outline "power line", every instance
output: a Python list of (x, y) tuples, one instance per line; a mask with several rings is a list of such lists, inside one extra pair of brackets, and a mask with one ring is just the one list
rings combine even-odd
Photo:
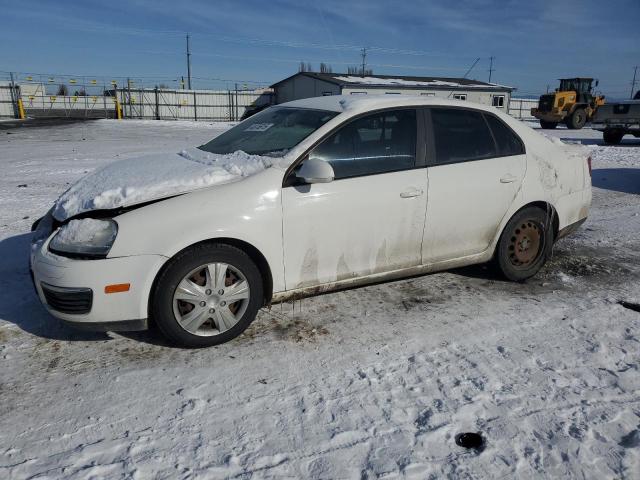
[[(96, 25), (92, 26), (82, 25), (75, 25), (75, 30), (94, 32), (106, 32), (111, 34), (115, 32), (126, 35), (139, 36), (150, 35), (183, 36), (188, 34), (192, 37), (207, 37), (224, 42), (266, 46), (275, 46), (293, 48), (301, 48), (335, 50), (347, 50), (358, 51), (362, 49), (361, 45), (343, 44), (329, 44), (308, 42), (282, 41), (270, 39), (232, 36), (220, 36), (213, 33), (203, 32), (187, 32), (180, 30), (160, 30), (143, 28), (106, 25)], [(375, 46), (370, 46), (366, 48), (371, 51), (396, 55), (425, 56), (434, 56), (452, 58), (471, 58), (470, 56), (464, 55), (453, 56), (449, 53)], [(67, 24), (66, 28), (73, 27)]]
[[(467, 76), (475, 66), (478, 62), (480, 59), (480, 57), (478, 57), (469, 68), (464, 75), (463, 78), (466, 78)], [(447, 98), (449, 98), (453, 95), (454, 91), (455, 90), (451, 90), (448, 95)]]
[[(296, 64), (300, 62), (300, 58), (285, 58), (257, 56), (236, 55), (222, 54), (210, 52), (200, 52), (196, 51), (191, 53), (198, 56), (247, 60), (256, 61), (262, 61), (288, 63)], [(462, 68), (450, 66), (425, 66), (379, 63), (373, 63), (367, 62), (367, 66), (377, 67), (400, 68), (423, 70), (458, 71), (462, 71)], [(137, 53), (155, 55), (183, 55), (183, 52), (169, 51), (165, 50), (161, 51), (157, 50), (132, 50), (130, 49), (123, 53)], [(348, 62), (329, 60), (320, 58), (318, 59), (310, 59), (311, 62), (322, 62), (337, 65), (346, 65), (344, 66), (354, 65), (355, 62)], [(369, 46), (366, 50), (369, 51)]]
[[(159, 74), (153, 75), (132, 75), (128, 76), (110, 75), (103, 74), (97, 75), (60, 73), (24, 72), (19, 72), (22, 77), (29, 76), (51, 79), (55, 79), (55, 83), (59, 83), (64, 82), (69, 79), (99, 79), (105, 84), (109, 84), (111, 80), (116, 80), (118, 84), (125, 84), (127, 78), (131, 80), (131, 83), (150, 81), (170, 81), (174, 82), (180, 80), (174, 75)], [(231, 79), (215, 77), (197, 76), (192, 76), (192, 79), (215, 82), (240, 83), (259, 85), (265, 85), (273, 82), (270, 81), (263, 81), (243, 79)], [(0, 71), (1, 76), (8, 76), (12, 73), (8, 71)]]
[(635, 66), (634, 68), (634, 72), (631, 89), (631, 94), (630, 98), (633, 99), (635, 87), (636, 79), (637, 72), (638, 66)]
[(468, 70), (466, 72), (463, 77), (463, 78), (467, 78), (467, 76), (472, 70), (479, 61), (480, 59), (480, 57), (478, 57)]

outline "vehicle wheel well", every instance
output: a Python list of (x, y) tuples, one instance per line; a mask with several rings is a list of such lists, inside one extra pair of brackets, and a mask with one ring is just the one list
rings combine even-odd
[(261, 274), (263, 280), (264, 300), (264, 305), (269, 305), (271, 302), (273, 291), (273, 281), (271, 269), (264, 255), (255, 247), (249, 243), (244, 241), (232, 238), (216, 238), (202, 243), (222, 243), (234, 246), (247, 253), (257, 266)]
[[(267, 261), (263, 254), (255, 247), (247, 242), (232, 238), (222, 238), (216, 238), (202, 241), (188, 246), (173, 255), (172, 258), (184, 251), (195, 246), (209, 243), (226, 244), (237, 248), (243, 251), (254, 261), (258, 268), (262, 277), (263, 283), (264, 301), (264, 305), (270, 305), (273, 292), (273, 282), (271, 270)], [(151, 288), (148, 303), (150, 308), (157, 282), (168, 263), (168, 260), (156, 275)]]
[(531, 207), (535, 207), (539, 208), (544, 211), (550, 212), (552, 219), (553, 234), (553, 238), (556, 239), (559, 231), (559, 220), (556, 209), (553, 205), (548, 202), (542, 201), (535, 201), (522, 206), (519, 210), (512, 215), (513, 216), (518, 212), (526, 208)]

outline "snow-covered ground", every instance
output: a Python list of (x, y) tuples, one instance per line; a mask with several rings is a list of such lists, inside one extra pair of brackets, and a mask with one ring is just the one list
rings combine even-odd
[[(502, 281), (480, 266), (326, 295), (264, 310), (242, 338), (215, 348), (194, 351), (171, 348), (156, 333), (104, 334), (71, 330), (49, 317), (34, 295), (26, 268), (31, 225), (73, 181), (98, 167), (142, 153), (174, 152), (205, 142), (225, 128), (220, 124), (102, 120), (57, 127), (0, 130), (0, 478), (446, 478), (640, 478), (640, 314), (618, 302), (640, 303), (640, 140), (627, 138), (620, 147), (603, 147), (600, 132), (559, 130), (546, 132), (592, 148), (594, 197), (590, 219), (577, 234), (557, 244), (552, 262), (536, 278), (522, 285)], [(483, 452), (466, 451), (454, 444), (456, 432), (481, 431), (487, 442)]]

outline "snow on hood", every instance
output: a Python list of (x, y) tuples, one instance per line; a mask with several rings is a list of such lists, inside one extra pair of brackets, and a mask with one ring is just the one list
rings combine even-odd
[(94, 210), (120, 208), (191, 191), (201, 188), (240, 180), (272, 166), (274, 159), (265, 156), (251, 155), (240, 151), (230, 154), (212, 154), (193, 147), (178, 153), (149, 155), (115, 162), (84, 177), (65, 192), (55, 203), (53, 215), (58, 221), (63, 221), (78, 214)]

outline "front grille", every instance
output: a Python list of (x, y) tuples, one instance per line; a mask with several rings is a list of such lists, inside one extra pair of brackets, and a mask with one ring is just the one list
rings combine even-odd
[(550, 95), (543, 95), (540, 97), (539, 104), (539, 110), (543, 112), (549, 112), (553, 109), (555, 97), (556, 96), (552, 94)]
[(41, 286), (47, 305), (52, 309), (62, 313), (75, 314), (85, 314), (91, 311), (93, 296), (92, 290), (88, 288), (65, 288), (52, 286), (41, 282)]

